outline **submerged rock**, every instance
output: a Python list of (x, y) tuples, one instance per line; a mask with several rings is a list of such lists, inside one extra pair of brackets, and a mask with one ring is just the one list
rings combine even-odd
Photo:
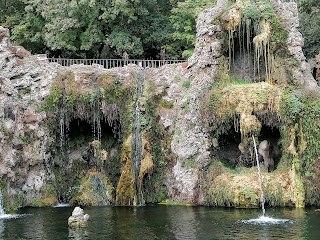
[(83, 209), (79, 207), (75, 207), (72, 213), (72, 216), (69, 217), (68, 222), (69, 227), (82, 227), (86, 226), (88, 221), (90, 217), (88, 214), (84, 214), (84, 213)]

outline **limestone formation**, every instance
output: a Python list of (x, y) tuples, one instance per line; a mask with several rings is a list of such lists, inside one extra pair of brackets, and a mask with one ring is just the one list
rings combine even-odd
[(87, 226), (87, 223), (90, 217), (88, 214), (84, 214), (84, 210), (83, 209), (79, 207), (75, 207), (72, 213), (72, 214), (68, 219), (68, 223), (69, 227), (74, 228), (84, 227)]
[(299, 26), (299, 21), (298, 8), (296, 2), (280, 2), (277, 0), (271, 0), (272, 5), (277, 14), (282, 21), (283, 25), (287, 27), (288, 31), (287, 47), (290, 53), (299, 63), (299, 67), (293, 70), (293, 77), (297, 83), (303, 84), (306, 88), (311, 89), (319, 89), (315, 80), (312, 75), (312, 70), (311, 72), (310, 66), (307, 62), (302, 49), (304, 42), (302, 35), (298, 30)]
[[(153, 197), (150, 202), (167, 198), (187, 203), (253, 207), (258, 205), (256, 190), (255, 173), (252, 161), (246, 161), (247, 167), (239, 176), (228, 171), (222, 163), (230, 152), (233, 158), (226, 164), (235, 165), (242, 156), (252, 155), (249, 138), (252, 134), (257, 135), (280, 128), (286, 119), (282, 119), (281, 101), (286, 92), (282, 85), (300, 84), (302, 92), (307, 89), (318, 90), (302, 51), (303, 38), (298, 31), (299, 23), (296, 3), (282, 3), (276, 0), (271, 1), (274, 10), (288, 31), (288, 39), (284, 47), (290, 52), (288, 59), (295, 63), (287, 69), (277, 62), (274, 73), (267, 66), (265, 71), (274, 74), (275, 82), (268, 82), (268, 77), (253, 77), (239, 84), (233, 83), (247, 74), (231, 76), (231, 48), (226, 45), (241, 22), (242, 1), (238, 0), (234, 8), (228, 6), (228, 0), (218, 0), (216, 7), (207, 9), (200, 13), (197, 20), (197, 35), (194, 53), (187, 63), (167, 65), (156, 68), (142, 68), (132, 64), (121, 68), (105, 69), (100, 65), (87, 66), (82, 64), (63, 67), (54, 63), (48, 63), (43, 56), (34, 56), (22, 47), (12, 45), (9, 40), (9, 29), (0, 28), (0, 177), (6, 184), (8, 206), (45, 206), (61, 200), (88, 205), (105, 205), (109, 204), (134, 205), (135, 180), (142, 197)], [(298, 177), (288, 179), (288, 171), (274, 173), (280, 180), (272, 179), (271, 172), (266, 178), (272, 185), (265, 184), (270, 190), (270, 205), (284, 205), (295, 204), (292, 196)], [(144, 88), (136, 102), (139, 106), (140, 120), (135, 124), (141, 124), (141, 166), (135, 179), (132, 174), (132, 132), (133, 110), (137, 76), (144, 76)], [(284, 149), (294, 149), (287, 154), (297, 159), (296, 141), (304, 142), (301, 132), (310, 125), (289, 121), (285, 125), (287, 130)], [(248, 36), (248, 45), (259, 50), (267, 46), (272, 31), (270, 22), (259, 19), (263, 31), (255, 36)], [(299, 118), (301, 104), (298, 93), (286, 98), (288, 107), (283, 109), (293, 115), (292, 121)], [(274, 167), (269, 142), (263, 141), (258, 149), (269, 169)], [(76, 208), (69, 221), (72, 227), (86, 225), (87, 217), (81, 208)], [(276, 198), (282, 193), (276, 192), (283, 187), (283, 203)], [(288, 81), (280, 82), (281, 76), (287, 74)], [(225, 81), (232, 86), (214, 85)], [(104, 161), (98, 166), (94, 158)], [(275, 60), (266, 55), (266, 62)], [(310, 146), (299, 149), (301, 154)], [(93, 151), (89, 155), (89, 142)], [(252, 63), (246, 71), (254, 68)], [(235, 56), (234, 62), (242, 59)], [(283, 136), (279, 134), (274, 141)], [(211, 111), (205, 111), (209, 105)], [(246, 52), (245, 57), (251, 56)]]
[(270, 143), (266, 140), (264, 140), (260, 142), (258, 150), (259, 154), (263, 157), (264, 163), (264, 165), (268, 171), (273, 171), (274, 165), (274, 161), (270, 155)]

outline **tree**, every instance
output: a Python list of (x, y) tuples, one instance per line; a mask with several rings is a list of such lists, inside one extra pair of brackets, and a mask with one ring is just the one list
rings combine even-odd
[(9, 18), (11, 18), (16, 15), (24, 12), (24, 8), (25, 6), (23, 2), (23, 0), (0, 0), (0, 23), (1, 25), (5, 23), (8, 19)]
[(172, 36), (173, 41), (166, 46), (167, 51), (173, 55), (177, 57), (181, 54), (183, 58), (187, 58), (191, 56), (193, 52), (196, 36), (196, 19), (199, 13), (206, 8), (211, 7), (215, 4), (215, 0), (201, 0), (203, 1), (195, 0), (187, 0), (182, 2), (178, 2), (176, 6), (171, 10), (170, 21), (174, 30)]
[(303, 49), (307, 58), (313, 58), (319, 53), (320, 49), (320, 0), (300, 0), (298, 3), (300, 14), (300, 26), (301, 24), (300, 30), (304, 37), (305, 43)]
[(12, 30), (12, 39), (29, 49), (38, 47), (43, 51), (41, 44), (50, 50), (51, 55), (67, 57), (114, 57), (121, 57), (124, 52), (127, 52), (131, 58), (138, 57), (155, 57), (160, 52), (161, 46), (170, 40), (170, 24), (167, 16), (170, 12), (171, 6), (169, 0), (22, 0), (26, 5), (24, 17), (16, 20), (13, 25)]

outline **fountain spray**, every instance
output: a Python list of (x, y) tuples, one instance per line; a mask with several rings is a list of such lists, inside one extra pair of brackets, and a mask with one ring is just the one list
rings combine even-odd
[(254, 136), (252, 135), (255, 151), (257, 165), (259, 180), (260, 194), (261, 192), (260, 199), (261, 204), (262, 208), (263, 216), (265, 215), (265, 208), (264, 206), (265, 202), (264, 193), (262, 187), (262, 178), (260, 168), (259, 160), (258, 155), (257, 148)]

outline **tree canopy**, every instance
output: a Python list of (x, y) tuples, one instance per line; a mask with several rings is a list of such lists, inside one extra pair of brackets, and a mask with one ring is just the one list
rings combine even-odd
[(51, 56), (91, 58), (121, 57), (126, 52), (130, 58), (142, 57), (147, 58), (181, 58), (183, 53), (185, 57), (189, 56), (194, 44), (195, 34), (195, 20), (198, 13), (209, 3), (213, 4), (214, 0), (195, 1), (191, 0), (0, 0), (0, 24), (10, 28), (12, 39), (15, 43), (23, 46), (35, 53), (47, 52)]
[(304, 45), (304, 51), (307, 58), (313, 58), (319, 53), (320, 49), (320, 0), (298, 0), (300, 15), (300, 30), (303, 35), (305, 40)]
[[(0, 0), (0, 25), (10, 28), (12, 40), (17, 44), (21, 45), (35, 53), (47, 53), (51, 56), (89, 58), (103, 58), (122, 57), (125, 52), (131, 58), (151, 58), (155, 59), (162, 58), (187, 58), (192, 54), (194, 46), (196, 29), (196, 18), (200, 11), (215, 4), (216, 0)], [(308, 58), (316, 56), (320, 49), (320, 0), (298, 0), (299, 5), (301, 24), (301, 31), (305, 38), (305, 53)]]

